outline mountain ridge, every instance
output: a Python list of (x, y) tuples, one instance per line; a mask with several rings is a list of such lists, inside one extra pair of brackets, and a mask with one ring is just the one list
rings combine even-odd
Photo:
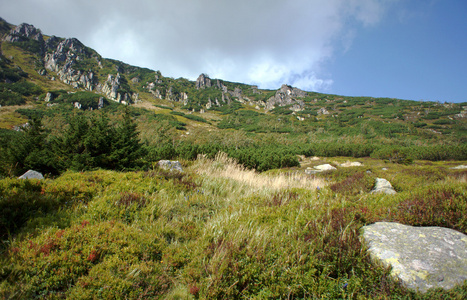
[[(62, 92), (56, 92), (63, 89), (69, 92), (84, 91), (93, 93), (111, 101), (143, 107), (167, 108), (186, 111), (190, 114), (197, 114), (197, 121), (212, 125), (220, 129), (241, 129), (248, 132), (263, 132), (274, 131), (281, 133), (320, 131), (330, 129), (336, 132), (343, 127), (357, 129), (363, 133), (372, 132), (367, 127), (382, 127), (376, 123), (388, 123), (395, 127), (387, 132), (389, 136), (397, 132), (404, 133), (419, 134), (420, 130), (431, 135), (450, 134), (464, 130), (467, 113), (467, 103), (449, 103), (423, 102), (391, 98), (351, 97), (305, 91), (285, 84), (276, 90), (259, 89), (257, 86), (211, 78), (202, 72), (195, 82), (184, 78), (164, 77), (160, 71), (130, 65), (120, 61), (103, 57), (96, 51), (86, 46), (77, 39), (43, 35), (35, 26), (24, 23), (16, 26), (0, 19), (1, 50), (5, 68), (16, 74), (14, 78), (4, 78), (4, 82), (14, 81), (20, 79), (36, 83), (44, 89), (44, 93), (34, 98), (50, 102)], [(96, 100), (93, 106), (74, 102), (75, 107), (99, 108)], [(22, 77), (15, 73), (18, 68), (24, 71)], [(186, 120), (186, 115), (182, 113), (176, 118)]]

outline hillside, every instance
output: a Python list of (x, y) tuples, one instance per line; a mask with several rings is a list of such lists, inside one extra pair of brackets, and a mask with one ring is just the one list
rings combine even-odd
[[(382, 220), (416, 226), (441, 226), (467, 234), (466, 178), (467, 152), (467, 103), (439, 103), (386, 98), (352, 97), (305, 91), (286, 85), (276, 90), (266, 90), (246, 84), (211, 78), (203, 73), (195, 81), (165, 77), (160, 71), (137, 67), (102, 56), (76, 39), (43, 35), (39, 29), (27, 24), (13, 26), (0, 18), (0, 298), (5, 299), (154, 299), (464, 299), (467, 294), (466, 282), (449, 290), (433, 289), (424, 294), (410, 289), (392, 276), (391, 270), (372, 260), (359, 235), (363, 226)], [(395, 194), (371, 193), (378, 178), (391, 181)], [(161, 168), (157, 162), (164, 159), (181, 161), (184, 172), (173, 172)], [(46, 179), (21, 180), (16, 178), (30, 169), (42, 172)]]

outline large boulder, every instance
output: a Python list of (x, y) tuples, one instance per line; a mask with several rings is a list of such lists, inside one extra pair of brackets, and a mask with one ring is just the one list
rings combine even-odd
[(44, 179), (43, 175), (39, 172), (32, 170), (28, 170), (28, 171), (19, 177), (17, 178), (22, 179)]
[(179, 161), (161, 160), (158, 162), (158, 166), (163, 169), (172, 171), (176, 171), (183, 172), (182, 166), (181, 165)]
[(389, 181), (385, 179), (381, 178), (376, 178), (376, 181), (375, 186), (371, 192), (372, 193), (378, 193), (391, 194), (395, 194), (397, 193), (394, 189)]
[(462, 284), (467, 278), (467, 235), (451, 229), (438, 227), (416, 227), (387, 222), (379, 222), (362, 228), (362, 237), (369, 248), (368, 250), (372, 258), (380, 262), (384, 265), (392, 267), (391, 275), (399, 279), (407, 288), (424, 292), (431, 288), (451, 289), (458, 284)]

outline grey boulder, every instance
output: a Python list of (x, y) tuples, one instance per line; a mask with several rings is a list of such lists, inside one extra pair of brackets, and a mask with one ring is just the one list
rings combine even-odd
[(179, 161), (161, 160), (158, 162), (158, 166), (163, 169), (167, 170), (183, 172), (183, 170), (181, 165)]
[(391, 275), (399, 279), (407, 288), (424, 293), (431, 288), (452, 289), (455, 285), (462, 284), (467, 278), (467, 235), (451, 229), (438, 227), (416, 227), (387, 222), (379, 222), (362, 228), (362, 236), (369, 249), (370, 256), (384, 265), (392, 267)]
[(28, 171), (19, 177), (17, 178), (22, 179), (44, 179), (43, 175), (39, 172), (32, 170), (28, 170)]
[(385, 179), (381, 178), (376, 178), (376, 181), (375, 186), (371, 192), (372, 193), (378, 193), (391, 194), (395, 194), (397, 193), (394, 189), (389, 181)]

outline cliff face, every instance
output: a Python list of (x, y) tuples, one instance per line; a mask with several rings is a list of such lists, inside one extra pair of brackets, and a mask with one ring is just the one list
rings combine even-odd
[(272, 110), (277, 107), (285, 107), (294, 111), (304, 110), (304, 102), (301, 98), (306, 97), (306, 92), (284, 84), (272, 97), (270, 91), (261, 91), (257, 87), (238, 83), (225, 82), (218, 79), (211, 79), (207, 74), (201, 74), (194, 82), (182, 78), (176, 79), (164, 77), (157, 71), (130, 66), (120, 62), (103, 58), (95, 51), (87, 47), (76, 38), (64, 38), (43, 36), (40, 30), (29, 24), (14, 26), (1, 19), (0, 28), (4, 36), (2, 40), (20, 46), (36, 55), (38, 59), (34, 67), (39, 74), (53, 80), (58, 80), (75, 88), (99, 93), (112, 100), (126, 104), (134, 103), (139, 100), (139, 90), (147, 93), (156, 99), (179, 102), (193, 110), (217, 109), (235, 102), (252, 106), (258, 109)]
[(3, 41), (13, 43), (33, 41), (39, 43), (40, 49), (39, 53), (35, 53), (39, 56), (40, 63), (45, 67), (37, 72), (44, 76), (51, 72), (51, 79), (55, 79), (55, 74), (59, 80), (75, 88), (81, 88), (90, 91), (95, 91), (103, 94), (110, 99), (119, 102), (127, 104), (131, 103), (138, 99), (138, 95), (130, 91), (122, 91), (120, 83), (120, 74), (113, 75), (109, 74), (106, 81), (99, 82), (96, 73), (102, 66), (102, 58), (98, 53), (88, 48), (75, 38), (71, 38), (63, 39), (53, 36), (45, 40), (40, 30), (31, 25), (23, 23), (11, 29), (9, 33), (3, 39)]
[(291, 110), (296, 111), (303, 110), (304, 106), (304, 101), (297, 99), (298, 98), (303, 98), (306, 96), (306, 92), (288, 85), (283, 85), (276, 93), (273, 97), (269, 98), (265, 104), (265, 108), (268, 110), (273, 109), (277, 106), (284, 106), (291, 105)]

